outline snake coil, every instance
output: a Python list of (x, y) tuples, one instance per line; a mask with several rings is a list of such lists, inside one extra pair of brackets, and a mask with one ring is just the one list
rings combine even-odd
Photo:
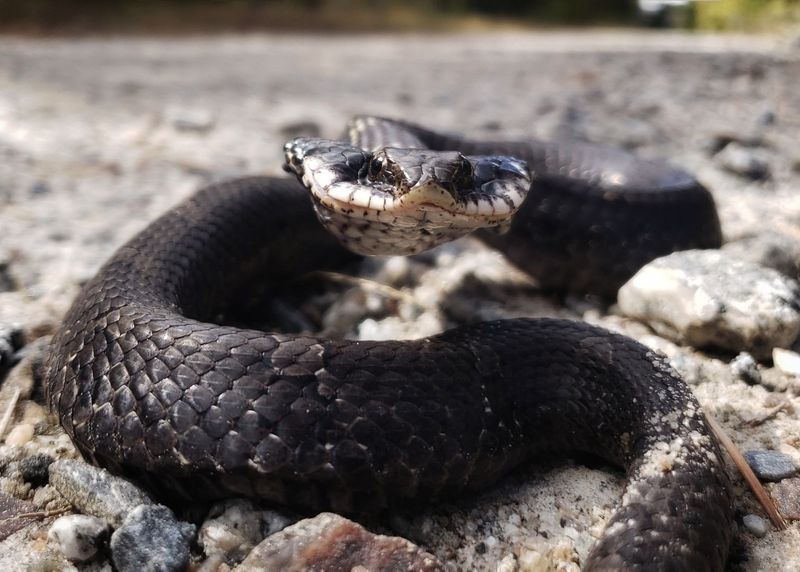
[[(306, 271), (334, 266), (353, 257), (321, 229), (306, 193), (295, 181), (273, 178), (248, 178), (207, 187), (159, 218), (117, 251), (81, 291), (53, 342), (46, 381), (50, 406), (86, 460), (139, 480), (158, 492), (197, 496), (247, 495), (308, 510), (332, 509), (346, 513), (377, 511), (414, 499), (434, 500), (485, 487), (539, 451), (591, 451), (628, 470), (624, 496), (585, 564), (586, 569), (677, 570), (723, 570), (731, 539), (732, 497), (719, 449), (689, 388), (657, 355), (635, 341), (583, 323), (548, 319), (517, 319), (474, 324), (415, 341), (353, 341), (263, 332), (214, 323), (221, 310), (259, 284), (279, 285)], [(709, 193), (683, 171), (600, 147), (532, 142), (498, 143), (470, 142), (402, 124), (402, 137), (414, 137), (429, 148), (508, 154), (529, 162), (535, 184), (506, 235), (486, 233), (484, 239), (549, 286), (610, 293), (646, 260), (675, 249), (719, 245), (719, 226)], [(364, 147), (373, 148), (399, 128), (389, 121), (360, 119)]]

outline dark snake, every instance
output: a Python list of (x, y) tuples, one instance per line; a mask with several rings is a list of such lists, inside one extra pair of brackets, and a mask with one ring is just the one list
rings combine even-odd
[[(156, 220), (116, 252), (79, 294), (53, 341), (46, 377), (49, 404), (86, 460), (139, 481), (159, 493), (193, 498), (244, 495), (310, 511), (329, 510), (359, 515), (417, 501), (433, 501), (488, 486), (517, 465), (541, 452), (585, 451), (626, 469), (628, 480), (622, 500), (584, 565), (585, 569), (676, 570), (722, 570), (728, 555), (733, 523), (732, 495), (719, 448), (691, 391), (661, 357), (631, 339), (579, 322), (549, 319), (517, 319), (477, 323), (415, 341), (352, 341), (265, 332), (214, 323), (229, 303), (250, 295), (256, 285), (281, 285), (308, 271), (334, 267), (353, 258), (319, 223), (304, 188), (290, 179), (254, 177), (209, 186)], [(674, 250), (720, 246), (719, 224), (711, 195), (693, 178), (672, 166), (603, 147), (566, 143), (469, 141), (402, 123), (399, 145), (408, 137), (434, 150), (457, 150), (465, 154), (505, 154), (528, 162), (533, 185), (505, 235), (483, 230), (482, 238), (550, 288), (594, 292), (609, 296), (646, 261)], [(367, 161), (397, 125), (377, 120), (359, 137)]]

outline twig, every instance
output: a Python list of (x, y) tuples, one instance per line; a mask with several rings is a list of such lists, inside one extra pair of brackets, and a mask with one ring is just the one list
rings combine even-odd
[(780, 514), (772, 499), (758, 479), (738, 449), (712, 416), (706, 413), (706, 419), (713, 432), (729, 454), (740, 473), (760, 504), (764, 509), (769, 517), (774, 527), (779, 530), (784, 530), (786, 527), (786, 522)]
[(396, 300), (401, 300), (426, 310), (432, 310), (434, 308), (419, 301), (412, 295), (382, 283), (371, 280), (361, 277), (357, 277), (330, 271), (315, 271), (308, 274), (309, 277), (318, 276), (336, 282), (357, 286), (362, 288)]
[(4, 439), (5, 434), (12, 417), (21, 393), (21, 390), (18, 386), (14, 391), (0, 420), (0, 440)]
[(73, 509), (69, 507), (66, 508), (56, 509), (42, 511), (38, 511), (25, 513), (21, 513), (14, 515), (10, 518), (45, 518), (53, 516), (65, 514), (71, 512)]
[(748, 427), (756, 427), (773, 418), (780, 412), (788, 409), (790, 405), (788, 401), (785, 401), (768, 410), (763, 414), (754, 418), (742, 422), (741, 425)]

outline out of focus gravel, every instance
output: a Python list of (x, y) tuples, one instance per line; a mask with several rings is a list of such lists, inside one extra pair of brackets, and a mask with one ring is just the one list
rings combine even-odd
[[(481, 137), (568, 136), (624, 146), (649, 157), (665, 157), (695, 173), (715, 193), (729, 256), (776, 268), (796, 280), (800, 247), (800, 89), (800, 51), (779, 39), (592, 32), (578, 35), (509, 33), (466, 36), (234, 36), (182, 39), (0, 39), (0, 333), (0, 376), (15, 383), (0, 388), (0, 404), (19, 399), (9, 438), (0, 448), (0, 494), (28, 501), (38, 510), (51, 512), (0, 541), (0, 570), (71, 569), (47, 531), (67, 503), (51, 484), (23, 478), (28, 456), (75, 457), (69, 441), (45, 413), (36, 371), (41, 355), (33, 341), (52, 332), (80, 286), (120, 244), (162, 212), (210, 181), (247, 174), (280, 172), (283, 140), (298, 134), (337, 136), (353, 113), (383, 113)], [(411, 260), (367, 261), (360, 274), (405, 292), (395, 299), (353, 286), (321, 311), (320, 328), (346, 335), (374, 338), (424, 336), (459, 322), (518, 315), (581, 318), (630, 335), (666, 354), (743, 451), (776, 451), (785, 464), (800, 464), (800, 380), (791, 368), (772, 368), (771, 354), (788, 364), (798, 346), (770, 351), (762, 345), (699, 351), (678, 335), (667, 341), (646, 325), (589, 300), (568, 298), (566, 306), (539, 296), (533, 284), (507, 266), (500, 256), (468, 240)], [(458, 569), (576, 570), (619, 498), (623, 476), (553, 459), (520, 470), (483, 495), (391, 518), (379, 532), (406, 537)], [(733, 570), (795, 570), (800, 568), (800, 527), (778, 533), (755, 517), (765, 515), (739, 484), (736, 503), (742, 517), (731, 564)], [(773, 486), (787, 513), (798, 516), (798, 478), (787, 478)], [(103, 569), (110, 547), (101, 545), (90, 569)]]

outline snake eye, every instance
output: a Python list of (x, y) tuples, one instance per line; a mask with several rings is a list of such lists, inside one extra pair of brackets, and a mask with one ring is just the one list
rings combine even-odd
[(380, 178), (384, 172), (386, 167), (386, 158), (382, 155), (374, 155), (370, 161), (368, 167), (367, 175), (369, 179), (374, 181)]

